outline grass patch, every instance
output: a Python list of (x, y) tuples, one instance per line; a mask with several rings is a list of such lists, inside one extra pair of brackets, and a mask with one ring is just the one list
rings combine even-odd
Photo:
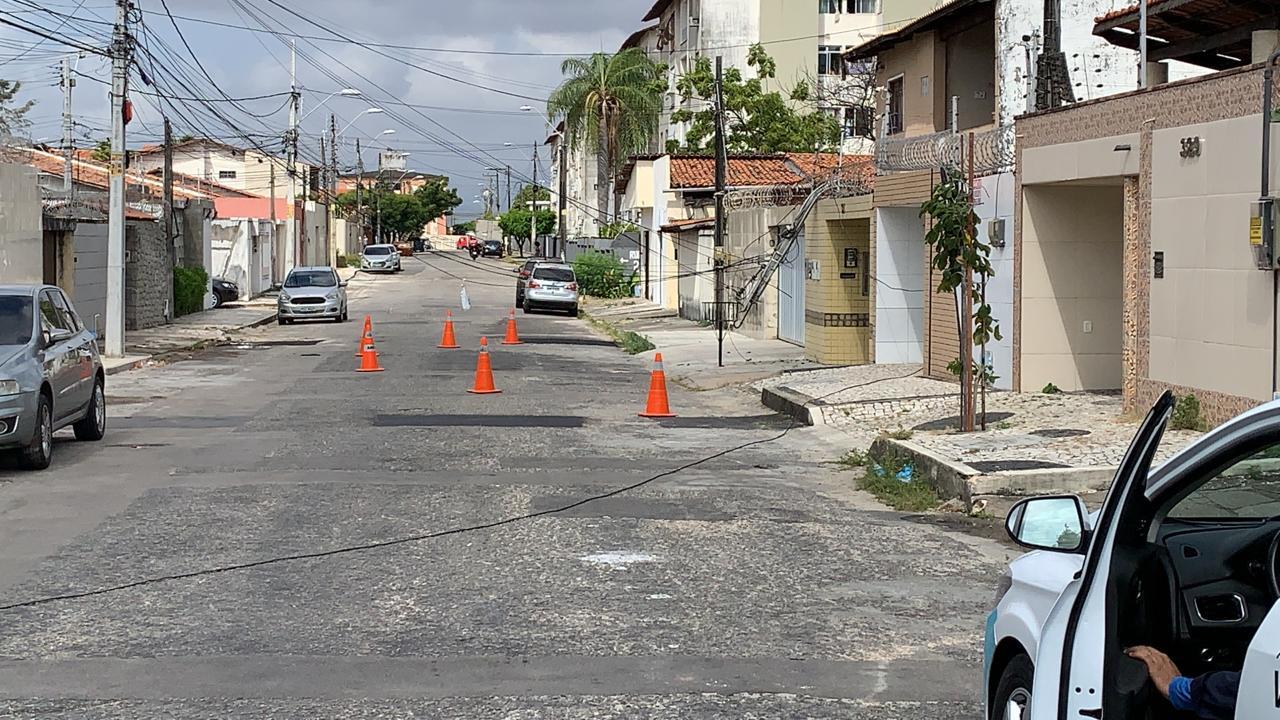
[(859, 482), (859, 487), (875, 496), (879, 501), (899, 511), (914, 512), (921, 512), (935, 509), (941, 502), (935, 490), (914, 473), (905, 482), (898, 476), (911, 461), (908, 456), (891, 451), (875, 456), (867, 456), (865, 465), (866, 472)]
[(637, 354), (656, 349), (655, 345), (646, 337), (638, 333), (620, 330), (611, 324), (592, 317), (588, 314), (585, 318), (593, 325), (609, 336), (621, 349), (630, 354)]
[(867, 464), (867, 458), (866, 453), (855, 449), (849, 451), (835, 462), (845, 469), (851, 470), (865, 468)]
[(895, 440), (909, 440), (913, 435), (913, 431), (899, 426), (896, 430), (883, 432), (883, 436)]

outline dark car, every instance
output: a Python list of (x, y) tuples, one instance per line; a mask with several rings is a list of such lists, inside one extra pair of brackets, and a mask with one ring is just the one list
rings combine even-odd
[(501, 240), (484, 240), (481, 255), (487, 257), (494, 257), (501, 258), (504, 254), (504, 250)]
[(212, 278), (212, 289), (214, 297), (214, 302), (213, 307), (217, 308), (224, 304), (237, 301), (240, 296), (240, 289), (236, 283), (220, 278)]
[(523, 307), (527, 283), (531, 276), (534, 266), (545, 259), (539, 258), (532, 258), (526, 260), (523, 264), (514, 271), (517, 275), (515, 302), (517, 308)]

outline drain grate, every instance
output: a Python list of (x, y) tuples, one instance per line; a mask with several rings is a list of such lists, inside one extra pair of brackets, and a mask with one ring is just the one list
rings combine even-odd
[(1044, 461), (1026, 460), (995, 460), (991, 461), (978, 461), (965, 463), (973, 468), (983, 473), (1047, 469), (1055, 469), (1068, 468), (1069, 466), (1063, 464)]
[(1060, 428), (1052, 428), (1031, 431), (1029, 434), (1036, 436), (1055, 439), (1062, 438), (1080, 437), (1090, 435), (1090, 431), (1078, 429)]
[(528, 344), (562, 345), (581, 346), (604, 347), (615, 348), (616, 344), (611, 340), (595, 338), (568, 336), (533, 336), (521, 335), (520, 339), (523, 343)]
[(584, 426), (586, 418), (579, 416), (571, 416), (448, 414), (429, 415), (425, 414), (380, 414), (373, 417), (373, 426), (378, 427), (530, 427), (553, 428), (576, 428)]

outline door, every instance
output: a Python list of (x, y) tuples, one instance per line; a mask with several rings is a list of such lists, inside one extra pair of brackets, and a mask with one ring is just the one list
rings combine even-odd
[(44, 373), (52, 389), (53, 399), (53, 415), (55, 427), (61, 422), (75, 413), (80, 407), (76, 395), (79, 384), (79, 361), (74, 347), (75, 335), (64, 327), (65, 321), (59, 311), (49, 290), (43, 290), (38, 297), (43, 348), (42, 350)]
[(804, 233), (802, 228), (795, 238), (778, 268), (778, 291), (779, 295), (778, 318), (778, 337), (782, 340), (803, 346), (805, 341), (805, 279), (804, 275), (805, 253)]
[(1275, 603), (1257, 632), (1247, 653), (1241, 676), (1235, 716), (1237, 720), (1274, 720), (1280, 713), (1280, 603)]
[(76, 384), (68, 394), (71, 407), (82, 408), (88, 404), (92, 395), (95, 379), (96, 368), (93, 335), (86, 331), (81, 320), (72, 309), (70, 303), (60, 290), (48, 290), (61, 319), (60, 327), (72, 333), (72, 337), (67, 342), (69, 346), (68, 359), (74, 361), (76, 368)]
[[(1045, 621), (1035, 661), (1030, 717), (1039, 720), (1080, 720), (1130, 717), (1124, 710), (1102, 712), (1108, 705), (1117, 706), (1125, 700), (1116, 696), (1130, 689), (1128, 683), (1134, 683), (1133, 694), (1144, 692), (1147, 672), (1124, 655), (1123, 648), (1111, 647), (1116, 641), (1115, 614), (1109, 611), (1113, 558), (1120, 528), (1132, 533), (1136, 528), (1125, 521), (1143, 502), (1150, 467), (1174, 405), (1174, 396), (1166, 391), (1149, 411), (1122, 460), (1092, 529), (1080, 579), (1068, 586)], [(1119, 670), (1122, 663), (1127, 672), (1122, 676)]]

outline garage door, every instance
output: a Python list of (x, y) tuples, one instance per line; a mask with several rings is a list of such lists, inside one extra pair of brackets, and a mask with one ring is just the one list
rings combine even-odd
[(107, 278), (107, 241), (108, 235), (106, 223), (95, 223), (79, 222), (74, 234), (75, 266), (73, 296), (73, 304), (83, 320), (90, 327), (94, 327), (96, 315), (99, 328), (103, 326), (106, 312)]

